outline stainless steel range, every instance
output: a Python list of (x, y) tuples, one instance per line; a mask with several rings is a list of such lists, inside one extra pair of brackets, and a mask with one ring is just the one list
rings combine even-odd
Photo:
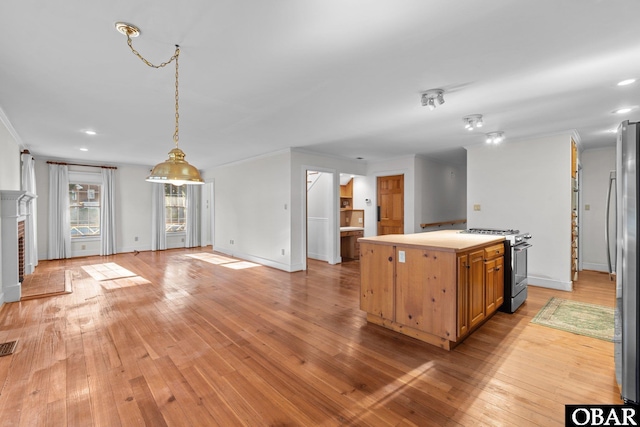
[(527, 297), (527, 250), (532, 246), (528, 241), (532, 237), (530, 233), (522, 233), (518, 230), (508, 229), (473, 228), (463, 231), (463, 233), (476, 234), (496, 235), (505, 237), (505, 263), (504, 280), (505, 288), (504, 303), (500, 309), (502, 312), (513, 313), (524, 303)]

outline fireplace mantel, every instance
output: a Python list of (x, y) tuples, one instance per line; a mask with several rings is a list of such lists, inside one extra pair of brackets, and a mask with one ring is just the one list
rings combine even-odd
[(37, 197), (33, 194), (25, 191), (5, 190), (0, 190), (0, 238), (1, 242), (0, 247), (0, 255), (2, 278), (2, 287), (0, 297), (0, 302), (10, 302), (19, 301), (21, 297), (21, 284), (19, 279), (18, 238), (18, 222), (25, 221), (29, 223), (36, 220), (29, 213), (29, 204)]

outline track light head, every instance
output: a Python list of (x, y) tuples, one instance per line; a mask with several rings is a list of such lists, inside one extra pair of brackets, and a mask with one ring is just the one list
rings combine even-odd
[(436, 99), (439, 105), (441, 105), (445, 102), (443, 95), (444, 91), (441, 89), (432, 89), (425, 92), (421, 94), (421, 100), (422, 106), (428, 106), (430, 110), (434, 110), (436, 107)]
[(497, 132), (491, 132), (486, 134), (486, 140), (485, 140), (487, 144), (497, 144), (501, 143), (504, 139), (504, 132), (500, 131), (495, 131)]
[(475, 129), (483, 126), (483, 119), (481, 114), (474, 114), (467, 116), (463, 117), (463, 121), (467, 130), (471, 131)]

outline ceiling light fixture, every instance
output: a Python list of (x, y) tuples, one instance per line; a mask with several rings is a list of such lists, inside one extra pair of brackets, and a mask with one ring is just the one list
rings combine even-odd
[(624, 86), (632, 84), (636, 82), (636, 79), (632, 78), (631, 79), (627, 79), (619, 82), (617, 85), (620, 86)]
[(428, 106), (430, 110), (434, 110), (436, 107), (436, 100), (440, 106), (445, 103), (443, 95), (444, 91), (441, 89), (432, 89), (425, 92), (421, 94), (421, 100), (422, 106)]
[(624, 114), (629, 112), (634, 108), (630, 107), (625, 107), (613, 111), (614, 114)]
[(500, 131), (495, 131), (497, 132), (491, 132), (486, 134), (486, 143), (491, 144), (498, 144), (504, 140), (504, 132)]
[(92, 130), (87, 130), (83, 132), (86, 134), (89, 135), (96, 135), (96, 132)]
[(474, 130), (475, 128), (479, 128), (483, 126), (483, 118), (481, 114), (474, 114), (467, 116), (463, 117), (463, 121), (465, 125), (465, 129), (469, 130), (470, 131)]
[(180, 52), (179, 46), (175, 44), (175, 53), (169, 60), (158, 65), (154, 65), (141, 56), (133, 47), (131, 38), (136, 37), (140, 35), (140, 30), (135, 26), (122, 22), (118, 22), (114, 25), (118, 31), (127, 36), (127, 43), (133, 53), (148, 66), (154, 68), (162, 68), (174, 61), (175, 61), (175, 131), (173, 137), (175, 147), (169, 153), (169, 159), (156, 165), (146, 179), (146, 181), (159, 183), (163, 184), (168, 183), (178, 186), (185, 184), (204, 184), (198, 169), (188, 163), (184, 160), (185, 156), (184, 152), (178, 147), (179, 135), (179, 106), (178, 102), (179, 98), (178, 83), (178, 59)]

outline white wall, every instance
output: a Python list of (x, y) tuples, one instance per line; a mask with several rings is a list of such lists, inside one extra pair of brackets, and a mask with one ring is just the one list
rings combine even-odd
[[(606, 210), (606, 198), (610, 171), (615, 170), (615, 162), (616, 148), (613, 144), (608, 148), (586, 150), (582, 152), (580, 156), (582, 167), (581, 203), (580, 210), (581, 220), (580, 241), (582, 268), (607, 272), (608, 268), (604, 233)], [(615, 268), (615, 247), (612, 243), (612, 261)], [(612, 215), (615, 215), (615, 207), (612, 205)], [(612, 230), (612, 239), (616, 230)], [(589, 211), (584, 207), (589, 206)]]
[(204, 171), (205, 180), (214, 182), (214, 249), (227, 254), (254, 261), (291, 272), (291, 171), (290, 167), (291, 155), (289, 151), (284, 151)]
[(2, 154), (0, 157), (0, 190), (20, 190), (21, 172), (20, 147), (8, 130), (0, 119), (0, 151)]
[[(513, 228), (532, 233), (532, 246), (528, 254), (528, 271), (530, 284), (566, 290), (572, 290), (570, 257), (571, 233), (571, 135), (559, 135), (516, 142), (509, 142), (498, 145), (478, 145), (467, 148), (467, 218), (469, 227)], [(474, 211), (474, 203), (481, 206), (481, 211)]]
[[(21, 176), (21, 171), (20, 148), (18, 144), (2, 121), (0, 119), (0, 153), (4, 153), (0, 157), (0, 190), (9, 190), (16, 191), (20, 190)], [(2, 276), (2, 261), (0, 264), (0, 304), (4, 303), (4, 294), (1, 290), (3, 289)], [(0, 261), (3, 255), (0, 252)]]
[[(426, 158), (416, 157), (416, 182), (415, 206), (416, 210), (414, 229), (417, 232), (423, 231), (419, 224), (423, 223), (431, 223), (452, 220), (466, 219), (467, 175), (466, 166), (442, 164)], [(466, 228), (465, 223), (456, 228)]]
[[(155, 184), (144, 181), (149, 171), (149, 167), (142, 166), (120, 165), (116, 171), (115, 178), (116, 192), (116, 244), (117, 252), (131, 252), (135, 250), (143, 251), (151, 249), (151, 186)], [(49, 183), (48, 166), (45, 159), (36, 159), (35, 167), (38, 202), (37, 222), (38, 226), (38, 259), (48, 259), (48, 193)], [(100, 240), (87, 240), (72, 243), (72, 256), (83, 256), (100, 255)], [(100, 169), (74, 166), (69, 166), (70, 170), (93, 173), (100, 173)]]

